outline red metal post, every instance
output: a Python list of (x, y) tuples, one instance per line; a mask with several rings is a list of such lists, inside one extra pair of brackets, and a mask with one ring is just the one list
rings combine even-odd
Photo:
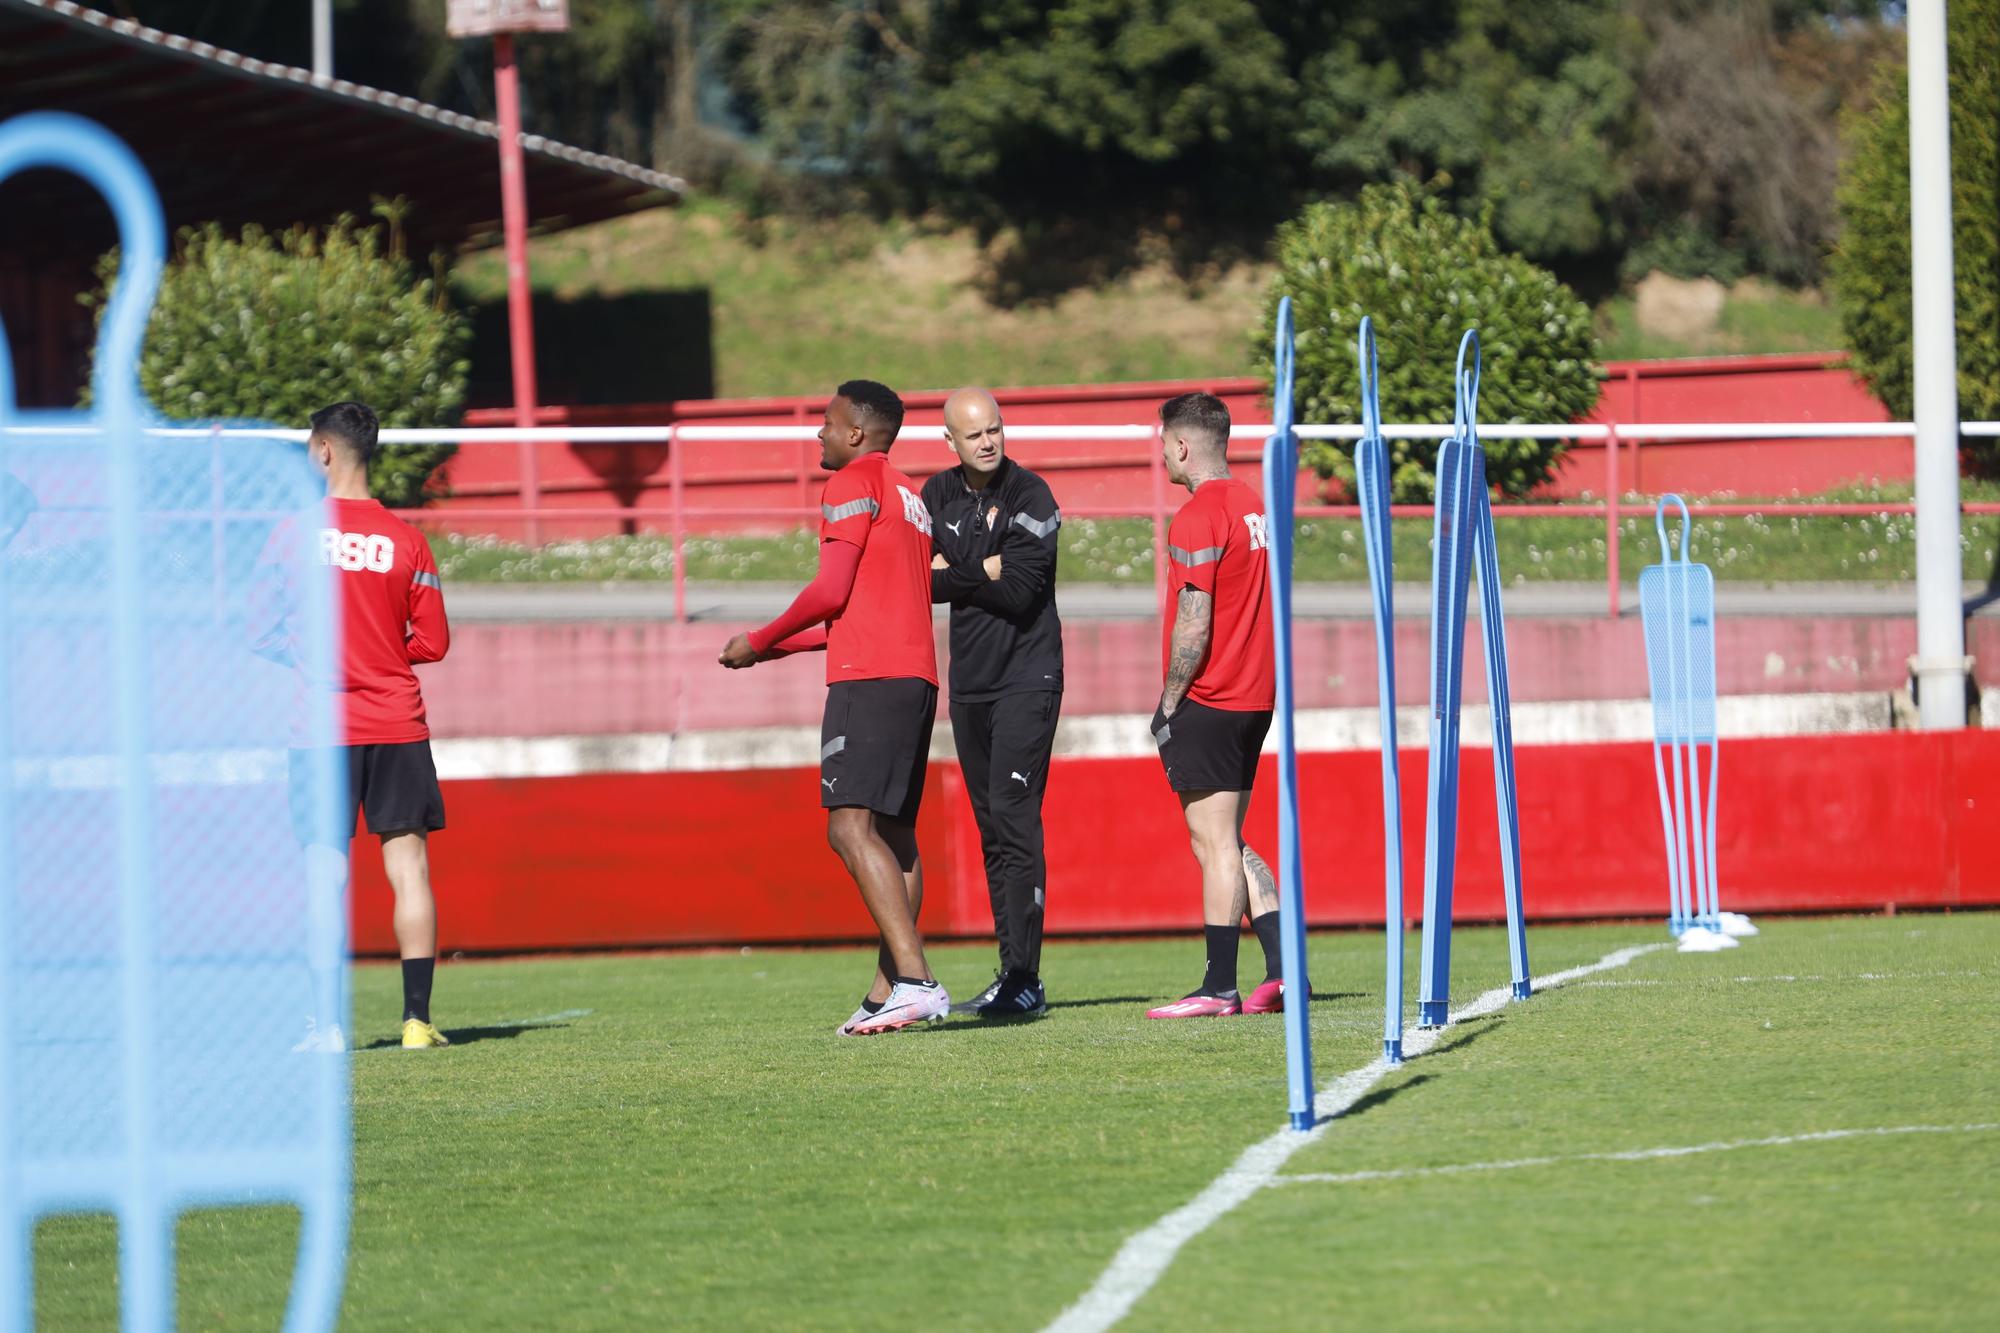
[[(802, 443), (796, 461), (796, 496), (799, 509), (809, 515), (813, 507), (810, 489), (810, 477), (818, 462), (815, 452), (815, 442), (809, 440)], [(794, 424), (801, 427), (809, 424), (805, 405), (801, 402), (793, 407)], [(806, 525), (810, 529), (814, 523), (809, 516)]]
[[(1630, 417), (1636, 423), (1644, 420), (1640, 404), (1641, 382), (1638, 365), (1634, 365), (1627, 368), (1627, 376), (1630, 387)], [(1632, 443), (1634, 455), (1629, 484), (1636, 491), (1642, 489), (1642, 483), (1640, 462), (1641, 441), (1635, 438)], [(1616, 448), (1615, 431), (1606, 446)]]
[(674, 619), (677, 624), (686, 624), (686, 607), (684, 485), (681, 443), (678, 438), (676, 425), (669, 425), (670, 537), (674, 587)]
[[(501, 33), (494, 36), (495, 90), (500, 133), (502, 213), (508, 283), (509, 328), (515, 420), (518, 427), (531, 428), (537, 424), (537, 389), (526, 234), (527, 216), (521, 137), (518, 72), (512, 34)], [(529, 545), (538, 545), (540, 497), (536, 441), (521, 441), (521, 497), (526, 516), (526, 538)]]
[(1620, 550), (1619, 477), (1618, 458), (1619, 440), (1615, 423), (1608, 423), (1605, 452), (1606, 464), (1606, 491), (1605, 495), (1608, 596), (1608, 615), (1615, 620), (1620, 615)]

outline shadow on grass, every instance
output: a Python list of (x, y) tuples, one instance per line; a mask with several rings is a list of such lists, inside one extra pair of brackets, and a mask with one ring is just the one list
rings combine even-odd
[(1114, 1005), (1149, 1003), (1151, 997), (1137, 996), (1109, 996), (1089, 999), (1058, 1001), (1050, 1001), (1046, 1007), (1050, 1010), (1095, 1007)]
[[(1455, 1035), (1434, 1047), (1420, 1058), (1427, 1059), (1465, 1047), (1489, 1033), (1500, 1030), (1498, 1014), (1465, 1020), (1455, 1026)], [(1336, 1118), (1346, 1121), (1386, 1103), (1391, 1099), (1431, 1081), (1438, 1076), (1430, 1073), (1417, 1073), (1392, 1086), (1381, 1088), (1364, 1096)]]
[(1363, 1096), (1335, 1118), (1344, 1121), (1353, 1119), (1388, 1102), (1399, 1095), (1414, 1089), (1432, 1080), (1434, 1075), (1420, 1073), (1394, 1086), (1380, 1089)]
[[(440, 1029), (453, 1047), (488, 1040), (511, 1039), (527, 1032), (554, 1031), (570, 1027), (570, 1023), (528, 1023), (476, 1027)], [(386, 1037), (356, 1049), (368, 1052), (400, 1048), (400, 1037)]]
[(1503, 1015), (1495, 1013), (1464, 1020), (1453, 1025), (1454, 1035), (1433, 1047), (1423, 1058), (1429, 1058), (1464, 1048), (1485, 1035), (1499, 1030)]

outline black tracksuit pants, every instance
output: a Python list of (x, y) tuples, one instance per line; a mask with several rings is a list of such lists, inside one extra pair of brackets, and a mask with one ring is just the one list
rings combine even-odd
[(1003, 970), (1039, 975), (1046, 876), (1042, 814), (1048, 767), (1060, 708), (1060, 692), (1013, 693), (990, 702), (950, 704), (955, 747), (982, 840), (985, 869)]

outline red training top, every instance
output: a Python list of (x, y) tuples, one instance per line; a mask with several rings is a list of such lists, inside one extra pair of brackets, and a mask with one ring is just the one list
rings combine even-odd
[[(828, 480), (821, 496), (822, 577), (801, 594), (790, 612), (747, 636), (759, 653), (807, 650), (819, 646), (814, 638), (793, 639), (805, 619), (826, 618), (827, 682), (915, 677), (938, 684), (930, 598), (931, 520), (919, 494), (881, 451), (857, 457)], [(847, 555), (834, 556), (831, 542), (859, 549), (850, 589), (826, 586), (830, 572), (845, 578)]]
[(1174, 517), (1168, 533), (1169, 578), (1163, 616), (1163, 669), (1171, 660), (1173, 627), (1180, 588), (1191, 587), (1210, 594), (1214, 601), (1209, 652), (1185, 697), (1210, 707), (1231, 711), (1271, 711), (1275, 702), (1275, 668), (1266, 527), (1262, 496), (1234, 477), (1204, 481)]
[[(298, 554), (302, 525), (288, 520), (273, 533), (260, 560), (250, 609), (254, 651), (300, 669), (301, 687), (316, 686), (338, 691), (342, 739), (348, 745), (416, 742), (428, 739), (425, 708), (413, 664), (442, 660), (449, 646), (449, 629), (437, 567), (425, 536), (375, 500), (330, 499), (319, 527), (305, 537), (309, 555)], [(338, 680), (306, 681), (311, 654), (300, 651), (301, 629), (296, 622), (300, 601), (292, 585), (301, 557), (336, 570), (336, 593), (340, 604), (341, 648)]]

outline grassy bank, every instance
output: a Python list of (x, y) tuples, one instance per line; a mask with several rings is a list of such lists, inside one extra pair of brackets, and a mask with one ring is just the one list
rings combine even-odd
[[(545, 401), (656, 401), (679, 397), (772, 395), (816, 392), (861, 373), (903, 388), (946, 388), (971, 380), (992, 384), (1076, 383), (1213, 377), (1257, 372), (1263, 360), (1251, 347), (1269, 266), (1245, 264), (1193, 287), (1159, 266), (1046, 302), (1001, 306), (988, 300), (982, 282), (986, 259), (972, 233), (866, 218), (810, 221), (751, 217), (726, 200), (696, 199), (675, 210), (660, 210), (534, 240), (531, 250)], [(1836, 313), (1818, 296), (1745, 281), (1730, 290), (1715, 328), (1676, 340), (1640, 331), (1632, 297), (1615, 297), (1598, 307), (1600, 354), (1606, 359), (1825, 350), (1844, 345)], [(452, 277), (456, 299), (480, 309), (477, 375), (490, 390), (506, 394), (505, 266), (496, 252), (462, 260)]]

